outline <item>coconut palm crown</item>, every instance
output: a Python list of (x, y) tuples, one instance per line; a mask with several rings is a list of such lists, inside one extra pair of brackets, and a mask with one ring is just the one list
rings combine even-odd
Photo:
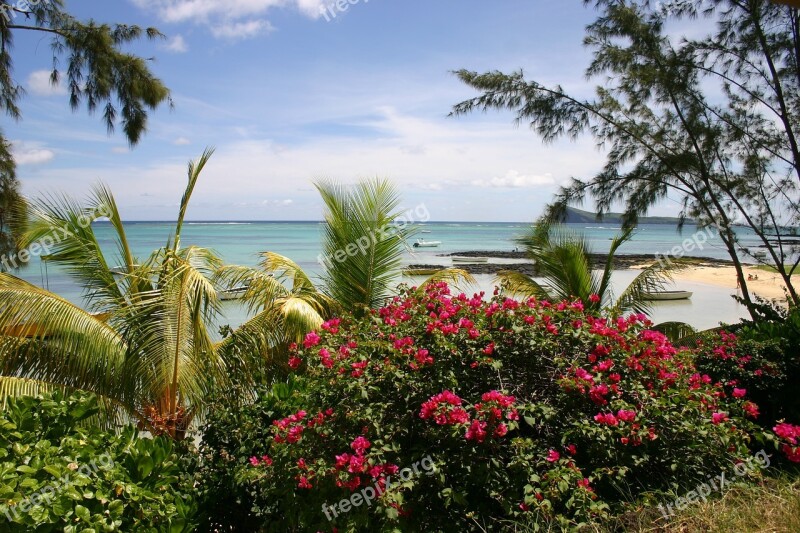
[(588, 308), (598, 310), (607, 309), (612, 313), (623, 313), (628, 312), (647, 313), (652, 309), (646, 294), (663, 290), (667, 282), (672, 280), (672, 271), (682, 266), (679, 262), (655, 263), (644, 268), (628, 286), (616, 297), (612, 292), (611, 279), (614, 268), (614, 257), (618, 249), (633, 236), (633, 228), (627, 229), (612, 239), (610, 248), (602, 271), (592, 270), (591, 252), (585, 238), (560, 225), (552, 225), (543, 222), (535, 225), (518, 242), (534, 262), (542, 279), (538, 281), (518, 272), (505, 271), (498, 274), (498, 281), (505, 290), (511, 293), (556, 301), (575, 298), (581, 299)]
[[(195, 418), (203, 415), (209, 394), (223, 394), (244, 383), (250, 383), (255, 361), (229, 348), (230, 342), (215, 343), (209, 331), (221, 308), (215, 282), (223, 261), (208, 249), (192, 246), (181, 247), (181, 232), (189, 201), (199, 176), (214, 151), (210, 149), (188, 166), (188, 180), (175, 227), (165, 245), (143, 259), (133, 255), (116, 202), (108, 187), (97, 185), (83, 205), (65, 196), (51, 196), (31, 203), (29, 227), (24, 242), (47, 250), (47, 261), (62, 268), (83, 287), (84, 307), (80, 307), (55, 294), (7, 273), (0, 274), (0, 397), (39, 394), (55, 389), (95, 392), (105, 407), (105, 425), (134, 418), (142, 429), (182, 438)], [(112, 262), (100, 245), (92, 223), (105, 216), (112, 227), (115, 252)]]

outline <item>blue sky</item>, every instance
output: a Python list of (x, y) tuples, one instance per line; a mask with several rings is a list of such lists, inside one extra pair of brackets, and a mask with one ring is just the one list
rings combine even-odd
[(148, 133), (137, 147), (129, 149), (122, 134), (107, 135), (99, 116), (70, 112), (65, 90), (48, 86), (46, 75), (52, 61), (48, 36), (19, 34), (14, 41), (15, 78), (26, 88), (21, 122), (3, 121), (4, 133), (13, 140), (19, 175), (28, 196), (59, 190), (81, 197), (97, 180), (110, 184), (125, 218), (132, 220), (173, 220), (185, 182), (186, 163), (211, 145), (217, 149), (196, 190), (188, 217), (197, 220), (319, 220), (322, 208), (311, 182), (321, 177), (346, 182), (373, 176), (387, 177), (398, 185), (406, 208), (424, 204), (434, 220), (532, 221), (559, 185), (574, 177), (590, 177), (605, 159), (589, 137), (547, 145), (525, 127), (515, 128), (511, 113), (478, 114), (455, 119), (446, 117), (453, 105), (476, 94), (449, 73), (454, 69), (524, 71), (531, 80), (561, 85), (575, 94), (590, 96), (594, 85), (582, 76), (589, 57), (582, 45), (583, 30), (596, 14), (579, 0), (505, 0), (498, 2), (463, 0), (360, 0), (341, 13), (334, 6), (326, 17), (319, 12), (327, 0), (67, 0), (67, 9), (80, 18), (158, 27), (167, 37), (165, 41), (137, 43), (131, 50), (155, 60), (150, 67), (172, 90), (175, 108), (163, 107), (151, 114)]

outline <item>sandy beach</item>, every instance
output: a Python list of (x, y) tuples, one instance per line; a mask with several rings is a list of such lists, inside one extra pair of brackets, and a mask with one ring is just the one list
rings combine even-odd
[[(687, 257), (693, 264), (673, 274), (675, 288), (680, 288), (681, 283), (702, 284), (711, 289), (726, 289), (729, 294), (734, 295), (739, 294), (735, 269), (729, 260), (695, 257)], [(441, 255), (444, 259), (453, 256), (475, 257), (480, 256), (492, 258), (489, 263), (457, 265), (473, 274), (494, 274), (500, 270), (508, 269), (535, 276), (536, 272), (533, 263), (527, 259), (525, 253), (521, 251), (510, 252), (504, 251), (469, 251)], [(758, 268), (754, 265), (745, 265), (745, 277), (752, 276), (757, 279), (748, 280), (748, 287), (752, 293), (767, 299), (784, 300), (784, 286), (778, 274)], [(652, 255), (623, 254), (616, 257), (615, 266), (618, 271), (632, 271), (639, 270), (652, 263)], [(605, 254), (590, 254), (594, 269), (600, 269), (604, 266)], [(409, 268), (439, 269), (449, 265), (413, 265)]]
[[(673, 278), (678, 286), (682, 281), (697, 282), (727, 289), (733, 294), (737, 294), (737, 281), (735, 269), (731, 266), (717, 265), (713, 266), (700, 266), (687, 268), (674, 274)], [(784, 284), (778, 274), (760, 269), (754, 266), (745, 266), (745, 276), (755, 276), (759, 278), (748, 281), (747, 285), (751, 292), (767, 299), (784, 299)]]

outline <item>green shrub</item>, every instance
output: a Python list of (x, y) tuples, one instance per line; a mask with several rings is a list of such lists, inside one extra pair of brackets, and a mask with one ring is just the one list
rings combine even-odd
[(0, 418), (0, 531), (34, 531), (153, 531), (176, 533), (193, 530), (197, 511), (191, 483), (176, 444), (169, 438), (140, 438), (136, 429), (130, 426), (118, 433), (104, 431), (84, 422), (99, 411), (95, 396), (79, 393), (66, 397), (59, 393), (43, 398), (24, 397), (10, 400)]
[(584, 311), (582, 302), (521, 302), (497, 296), (487, 303), (481, 297), (451, 296), (445, 284), (435, 284), (422, 293), (409, 290), (363, 320), (345, 317), (324, 323), (323, 331), (310, 333), (288, 362), (299, 372), (295, 386), (267, 395), (243, 412), (222, 411), (211, 420), (202, 446), (204, 499), (235, 503), (235, 511), (209, 517), (209, 523), (228, 531), (467, 531), (500, 530), (510, 525), (572, 527), (602, 518), (642, 495), (690, 488), (749, 456), (743, 400), (727, 397), (722, 389), (696, 372), (690, 351), (678, 352), (662, 334), (647, 329), (649, 322), (642, 316), (596, 317)]

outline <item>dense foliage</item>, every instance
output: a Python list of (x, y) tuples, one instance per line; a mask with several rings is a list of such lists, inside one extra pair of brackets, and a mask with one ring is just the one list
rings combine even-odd
[(174, 441), (166, 437), (139, 438), (135, 428), (129, 427), (118, 433), (99, 430), (90, 419), (99, 413), (95, 396), (80, 394), (65, 397), (59, 392), (43, 398), (11, 398), (0, 416), (0, 530), (12, 532), (43, 531), (138, 531), (179, 533), (194, 530), (197, 508), (193, 494), (190, 471)]
[(498, 295), (486, 302), (481, 296), (451, 295), (445, 283), (433, 283), (424, 292), (408, 290), (362, 320), (346, 317), (327, 321), (319, 332), (310, 332), (288, 362), (299, 373), (291, 386), (263, 396), (249, 411), (220, 413), (206, 430), (204, 496), (217, 504), (209, 520), (224, 529), (250, 531), (394, 529), (436, 531), (498, 530), (508, 522), (571, 525), (601, 518), (633, 498), (686, 489), (748, 457), (747, 416), (754, 416), (746, 399), (696, 371), (689, 351), (678, 352), (661, 334), (647, 329), (649, 322), (641, 315), (603, 317), (586, 311), (581, 301), (518, 301)]

